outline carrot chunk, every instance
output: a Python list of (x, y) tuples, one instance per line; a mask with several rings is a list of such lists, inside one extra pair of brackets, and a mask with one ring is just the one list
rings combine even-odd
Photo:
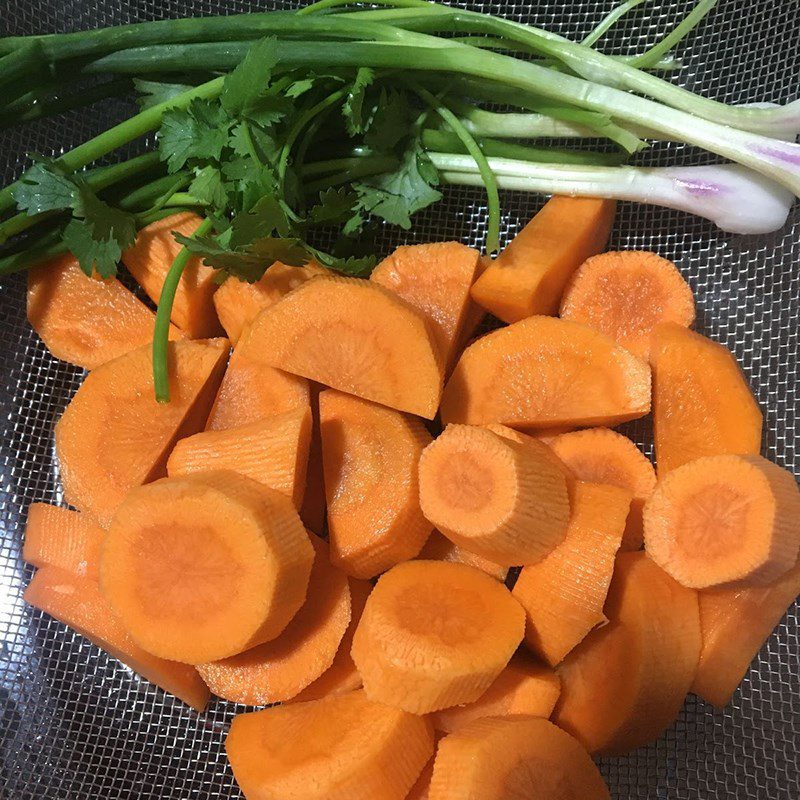
[(702, 458), (677, 468), (660, 481), (644, 509), (645, 545), (649, 556), (682, 585), (700, 589), (734, 581), (763, 583), (775, 580), (795, 565), (800, 547), (800, 495), (794, 475), (759, 456), (722, 455)]
[(540, 316), (530, 318), (490, 333), (476, 341), (464, 351), (448, 382), (442, 399), (441, 414), (443, 421), (475, 424), (500, 423), (514, 427), (546, 428), (563, 425), (612, 425), (646, 415), (650, 409), (650, 372), (646, 365), (604, 335), (573, 322)]
[(413, 713), (422, 714), (477, 700), (489, 687), (509, 661), (524, 635), (524, 611), (506, 588), (484, 573), (466, 565), (433, 561), (409, 561), (394, 567), (380, 578), (369, 598), (353, 640), (352, 657), (361, 675), (367, 695), (373, 700), (402, 708)]
[(435, 757), (428, 762), (407, 796), (405, 800), (429, 800), (429, 791), (433, 773), (433, 769)]
[(460, 563), (475, 567), (502, 582), (507, 578), (508, 569), (457, 546), (438, 531), (434, 530), (419, 554), (419, 558), (425, 560), (433, 560)]
[(226, 741), (226, 748), (235, 778), (247, 800), (403, 800), (433, 753), (433, 733), (429, 722), (423, 718), (368, 700), (362, 690), (303, 703), (293, 703), (235, 717)]
[(310, 400), (312, 415), (312, 433), (309, 451), (306, 485), (300, 515), (305, 527), (321, 536), (324, 532), (327, 518), (327, 502), (325, 494), (325, 490), (319, 406), (319, 398), (322, 388), (319, 384), (313, 382), (310, 386)]
[[(474, 300), (470, 294), (464, 313), (459, 335), (456, 343), (455, 350), (458, 355), (477, 334), (486, 316), (486, 310)], [(475, 274), (475, 283), (479, 278), (492, 264), (494, 260), (488, 256), (481, 256), (478, 262)]]
[(134, 490), (122, 504), (108, 531), (101, 563), (101, 583), (105, 595), (136, 642), (154, 655), (194, 664), (222, 659), (278, 637), (305, 601), (314, 550), (289, 498), (236, 473), (221, 471), (161, 480)]
[(415, 557), (423, 546), (432, 528), (420, 509), (417, 471), (420, 455), (432, 438), (419, 420), (394, 410), (332, 390), (320, 393), (320, 426), (332, 561), (351, 576), (364, 579), (372, 577), (402, 561)]

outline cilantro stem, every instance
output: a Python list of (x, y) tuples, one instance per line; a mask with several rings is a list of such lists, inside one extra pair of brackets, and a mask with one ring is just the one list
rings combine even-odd
[[(323, 171), (327, 173), (330, 166), (339, 161), (339, 171), (332, 172), (323, 178), (303, 184), (303, 189), (306, 194), (311, 194), (329, 188), (341, 185), (357, 179), (389, 172), (395, 169), (398, 164), (398, 160), (391, 156), (360, 156), (362, 157), (345, 158), (311, 164), (307, 165), (307, 169), (320, 167), (318, 173)], [(304, 172), (303, 178), (309, 173)]]
[(37, 80), (39, 76), (47, 74), (46, 64), (41, 47), (37, 42), (31, 42), (8, 54), (0, 57), (0, 94), (2, 94), (4, 104), (8, 104), (27, 91), (31, 81)]
[(195, 197), (189, 193), (183, 192), (177, 192), (165, 198), (157, 204), (154, 208), (165, 208), (190, 206), (201, 207), (209, 206), (208, 202)]
[(633, 9), (648, 0), (626, 0), (610, 12), (581, 42), (584, 46), (591, 46), (604, 36), (615, 24)]
[(192, 176), (188, 171), (159, 177), (114, 199), (114, 204), (121, 209), (129, 211), (144, 209), (154, 210), (162, 207), (162, 202), (172, 197), (174, 193), (190, 185)]
[[(355, 0), (318, 0), (316, 2), (298, 9), (296, 13), (298, 16), (305, 15), (328, 9), (346, 6), (351, 6), (355, 4)], [(382, 5), (397, 8), (405, 8), (430, 7), (431, 3), (426, 0), (371, 0), (371, 5)]]

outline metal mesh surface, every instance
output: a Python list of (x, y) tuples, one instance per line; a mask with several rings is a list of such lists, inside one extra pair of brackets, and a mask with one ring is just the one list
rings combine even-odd
[[(61, 502), (53, 456), (53, 425), (82, 379), (81, 371), (52, 359), (25, 322), (23, 280), (11, 279), (0, 287), (0, 628), (0, 798), (50, 800), (82, 798), (136, 798), (140, 800), (241, 797), (224, 758), (223, 735), (237, 707), (217, 700), (202, 716), (168, 696), (50, 618), (24, 606), (20, 595), (32, 572), (19, 558), (26, 508), (31, 501)], [(798, 350), (800, 343), (800, 217), (795, 207), (789, 226), (769, 237), (740, 237), (719, 232), (710, 223), (672, 211), (621, 204), (611, 244), (613, 248), (648, 248), (676, 261), (697, 295), (699, 330), (730, 347), (738, 357), (766, 415), (765, 454), (798, 473)], [(626, 758), (601, 762), (614, 798), (799, 800), (800, 796), (800, 619), (795, 605), (762, 650), (729, 708), (719, 712), (690, 696), (677, 722), (657, 743)], [(727, 102), (794, 100), (800, 64), (800, 2), (796, 0), (723, 0), (679, 52), (687, 66), (675, 77), (682, 85)], [(224, 0), (2, 0), (0, 35), (62, 31), (166, 17), (257, 10), (290, 4)], [(0, 173), (7, 180), (20, 172), (25, 152), (57, 153), (101, 131), (126, 113), (125, 105), (109, 102), (0, 136)], [(569, 36), (585, 35), (613, 5), (612, 0), (477, 3), (471, 7), (538, 24)], [(478, 190), (447, 190), (444, 201), (416, 221), (413, 239), (455, 239), (480, 244), (485, 230), (484, 204)], [(655, 40), (688, 4), (664, 0), (633, 12), (616, 39), (636, 51)], [(543, 200), (509, 193), (503, 196), (505, 237), (513, 234), (539, 207)], [(678, 157), (694, 162), (708, 157), (679, 146), (664, 146), (646, 158)], [(625, 428), (649, 453), (652, 449), (646, 423)], [(400, 241), (393, 233), (380, 244), (385, 249)]]

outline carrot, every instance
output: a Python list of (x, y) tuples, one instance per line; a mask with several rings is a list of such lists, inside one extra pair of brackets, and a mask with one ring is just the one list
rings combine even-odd
[(174, 441), (203, 429), (221, 377), (228, 351), (228, 340), (220, 339), (204, 342), (180, 341), (169, 344), (170, 404), (156, 402), (153, 391), (151, 346), (145, 346), (98, 367), (90, 373), (71, 401), (55, 428), (55, 440), (65, 498), (68, 503), (91, 516), (102, 526), (107, 526), (116, 509), (131, 489), (166, 474), (166, 461)]
[(330, 564), (327, 543), (312, 535), (311, 540), (316, 552), (304, 604), (277, 638), (229, 658), (199, 665), (198, 672), (214, 694), (233, 702), (259, 706), (290, 700), (319, 677), (331, 666), (351, 617), (350, 595), (346, 576)]
[(478, 719), (446, 737), (439, 743), (429, 793), (430, 800), (503, 800), (530, 798), (538, 800), (610, 800), (610, 796), (598, 769), (590, 757), (576, 740), (545, 719), (522, 716)]
[[(476, 335), (485, 319), (486, 315), (485, 309), (474, 301), (470, 293), (464, 313), (460, 331), (455, 350), (459, 354)], [(490, 256), (480, 256), (475, 274), (475, 282), (494, 262)]]
[[(73, 257), (68, 255), (39, 265), (28, 271), (27, 314), (29, 322), (55, 357), (86, 369), (91, 369), (152, 341), (155, 316), (153, 312), (117, 280), (86, 276)], [(181, 332), (170, 325), (169, 339), (183, 338)]]
[(112, 610), (99, 588), (96, 578), (78, 575), (54, 566), (47, 565), (38, 570), (25, 591), (24, 598), (27, 603), (45, 612), (71, 628), (151, 682), (201, 712), (209, 700), (209, 691), (194, 668), (188, 665), (156, 657), (135, 644)]
[(428, 418), (435, 416), (440, 399), (444, 367), (433, 336), (421, 315), (403, 300), (377, 284), (367, 280), (331, 277), (314, 279), (301, 285), (279, 302), (261, 312), (250, 329), (249, 336), (258, 344), (264, 360), (273, 366), (363, 398)]
[(699, 664), (691, 690), (709, 703), (721, 708), (727, 704), (749, 669), (750, 664), (783, 616), (800, 594), (800, 563), (770, 585), (754, 587), (722, 587), (699, 592), (699, 597), (702, 643)]
[(380, 578), (368, 600), (353, 641), (352, 656), (362, 678), (365, 690), (370, 699), (422, 714), (477, 700), (497, 677), (513, 655), (524, 634), (524, 611), (505, 587), (479, 570), (460, 564), (432, 561), (409, 561), (394, 567)]
[(591, 752), (606, 755), (623, 755), (658, 738), (677, 716), (692, 682), (698, 662), (701, 641), (697, 593), (678, 584), (641, 552), (620, 554), (605, 609), (609, 624), (592, 632), (567, 658), (558, 669), (562, 684), (562, 692), (554, 714), (555, 723), (578, 739)]
[(657, 476), (651, 463), (628, 437), (606, 428), (595, 428), (562, 434), (555, 437), (549, 443), (554, 452), (579, 481), (616, 486), (631, 492), (633, 496), (622, 542), (622, 550), (637, 550), (641, 548), (643, 539), (643, 525), (642, 516), (644, 504), (655, 488)]
[(569, 501), (566, 478), (562, 467), (547, 446), (531, 438), (525, 443), (516, 442), (479, 427), (463, 425), (448, 425), (444, 432), (424, 451), (419, 464), (420, 503), (424, 514), (433, 525), (457, 545), (503, 566), (536, 563), (564, 539), (569, 517)]
[(477, 251), (457, 242), (440, 242), (399, 247), (375, 268), (370, 280), (394, 292), (422, 314), (429, 323), (443, 361), (447, 365), (453, 362), (465, 320), (471, 287), (477, 271), (480, 256)]
[(651, 352), (654, 382), (653, 396), (655, 448), (658, 473), (660, 477), (683, 464), (705, 456), (728, 454), (758, 454), (760, 450), (763, 418), (761, 412), (733, 355), (724, 347), (696, 333), (674, 324), (664, 323), (654, 330)]
[(488, 334), (475, 342), (464, 351), (447, 384), (441, 403), (442, 421), (475, 424), (500, 423), (514, 427), (548, 428), (558, 426), (612, 425), (646, 415), (650, 409), (650, 372), (646, 365), (604, 335), (573, 322), (545, 317), (532, 317)]
[(369, 700), (362, 690), (303, 703), (292, 703), (234, 717), (226, 743), (227, 754), (235, 777), (246, 800), (403, 800), (434, 751), (433, 733), (429, 722), (423, 718)]
[(420, 510), (417, 469), (420, 455), (432, 438), (419, 420), (394, 410), (329, 389), (319, 395), (322, 449), (332, 561), (351, 576), (364, 579), (373, 577), (400, 562), (417, 556), (432, 528)]
[(800, 493), (793, 475), (759, 456), (722, 455), (706, 457), (677, 468), (662, 479), (644, 509), (645, 545), (649, 556), (682, 585), (700, 589), (734, 581), (765, 583), (779, 578), (797, 563), (800, 544)]
[(133, 490), (119, 509), (108, 532), (101, 563), (101, 583), (105, 595), (136, 643), (154, 655), (194, 664), (223, 659), (277, 637), (304, 603), (314, 552), (290, 499), (234, 472), (219, 471), (161, 480)]
[(603, 610), (614, 567), (614, 561), (621, 542), (631, 499), (630, 493), (614, 486), (577, 482), (572, 491), (572, 514), (564, 541), (538, 563), (523, 568), (513, 589), (513, 594), (526, 611), (526, 645), (550, 666), (556, 666), (593, 628), (606, 622)]
[(507, 578), (508, 569), (457, 546), (438, 531), (434, 530), (429, 537), (419, 554), (419, 559), (460, 563), (475, 567), (502, 582)]
[(232, 429), (202, 432), (181, 440), (175, 446), (167, 462), (167, 471), (170, 476), (186, 475), (211, 470), (231, 470), (251, 478), (291, 498), (298, 509), (302, 505), (311, 434), (311, 411), (309, 406), (273, 415), (262, 420)]
[(429, 796), (430, 784), (432, 779), (435, 756), (428, 763), (422, 771), (407, 796), (405, 800), (429, 800)]
[[(122, 262), (154, 303), (158, 304), (166, 276), (175, 258), (182, 249), (182, 245), (175, 240), (173, 232), (192, 237), (203, 219), (191, 212), (182, 212), (153, 223), (140, 230), (133, 246), (122, 253)], [(205, 338), (219, 335), (223, 332), (214, 308), (213, 296), (218, 287), (213, 268), (203, 265), (201, 257), (192, 257), (186, 266), (179, 281), (172, 308), (171, 321), (191, 338)]]
[(325, 494), (324, 474), (320, 425), (319, 402), (319, 397), (322, 387), (315, 383), (310, 385), (310, 402), (313, 422), (306, 478), (306, 485), (300, 515), (305, 527), (319, 535), (326, 533), (327, 505)]
[(659, 323), (670, 322), (688, 328), (693, 323), (695, 316), (694, 298), (691, 289), (673, 263), (649, 251), (617, 251), (604, 253), (590, 258), (582, 264), (574, 275), (562, 299), (560, 313), (562, 318), (585, 324), (609, 336), (635, 355), (646, 360), (649, 356), (651, 333)]
[(556, 313), (564, 289), (573, 273), (587, 258), (604, 250), (613, 224), (616, 203), (607, 200), (553, 196), (512, 241), (475, 284), (472, 290), (473, 299), (497, 317), (507, 322), (515, 322), (534, 315), (552, 315)]

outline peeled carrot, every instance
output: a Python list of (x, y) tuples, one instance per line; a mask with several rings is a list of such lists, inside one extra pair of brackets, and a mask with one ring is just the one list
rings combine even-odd
[(354, 395), (428, 418), (435, 416), (440, 399), (444, 366), (434, 339), (423, 317), (405, 301), (373, 282), (358, 278), (315, 278), (303, 284), (277, 303), (261, 312), (250, 329), (249, 336), (259, 347), (264, 360), (273, 366)]
[(327, 513), (327, 504), (325, 493), (324, 473), (320, 425), (319, 402), (319, 397), (322, 387), (315, 383), (310, 385), (310, 402), (312, 414), (312, 432), (309, 450), (306, 484), (300, 515), (305, 527), (321, 536), (325, 532)]
[(279, 636), (305, 600), (314, 551), (289, 498), (234, 472), (220, 471), (164, 479), (133, 490), (119, 509), (108, 532), (101, 562), (101, 584), (105, 595), (135, 641), (146, 650), (162, 657), (197, 664), (226, 658)]
[(420, 455), (432, 438), (420, 421), (401, 412), (331, 390), (320, 393), (320, 426), (332, 561), (349, 575), (364, 579), (373, 577), (400, 562), (417, 556), (432, 528), (420, 509), (417, 471)]
[(434, 530), (429, 537), (419, 554), (419, 558), (425, 560), (433, 560), (460, 563), (475, 567), (502, 582), (507, 578), (508, 569), (457, 546), (438, 531)]
[(566, 476), (562, 467), (548, 447), (532, 438), (526, 443), (515, 442), (478, 426), (450, 425), (424, 452), (419, 463), (420, 503), (424, 514), (434, 526), (460, 547), (503, 566), (535, 563), (564, 539), (570, 510)]
[(483, 336), (464, 351), (448, 382), (442, 398), (441, 413), (442, 421), (475, 424), (500, 423), (514, 427), (548, 428), (555, 426), (612, 425), (646, 415), (650, 409), (650, 372), (646, 365), (604, 335), (573, 322), (546, 317), (532, 317)]
[[(486, 312), (484, 308), (474, 301), (470, 293), (464, 313), (462, 324), (456, 345), (456, 352), (459, 354), (476, 335), (486, 316)], [(482, 255), (478, 262), (475, 274), (475, 282), (492, 265), (493, 261), (491, 257)]]
[(645, 251), (619, 251), (604, 253), (591, 257), (580, 266), (574, 275), (561, 301), (560, 317), (590, 326), (602, 332), (645, 361), (649, 357), (651, 333), (659, 323), (670, 322), (688, 328), (695, 319), (694, 298), (691, 289), (673, 263), (651, 252)]
[(693, 680), (699, 657), (701, 641), (697, 593), (678, 584), (641, 552), (619, 555), (605, 610), (609, 624), (593, 632), (567, 657), (558, 670), (562, 683), (562, 692), (554, 714), (555, 723), (578, 739), (590, 752), (606, 755), (623, 755), (656, 739), (675, 720)]
[(153, 391), (151, 346), (145, 346), (102, 365), (90, 373), (71, 401), (55, 428), (55, 440), (65, 498), (73, 506), (91, 516), (104, 527), (108, 525), (116, 509), (132, 488), (165, 475), (167, 457), (175, 441), (203, 429), (220, 380), (228, 352), (228, 340), (220, 339), (204, 342), (182, 341), (170, 343), (168, 352), (170, 403), (157, 403)]
[(513, 594), (526, 611), (526, 645), (550, 666), (556, 666), (591, 630), (607, 621), (603, 610), (632, 497), (629, 492), (614, 486), (577, 482), (572, 490), (572, 513), (564, 541), (538, 563), (523, 568), (513, 589)]
[(353, 640), (352, 657), (361, 675), (367, 695), (375, 701), (399, 707), (416, 714), (422, 714), (477, 700), (489, 687), (509, 661), (524, 635), (524, 611), (505, 587), (479, 570), (460, 564), (432, 561), (408, 561), (393, 568), (381, 577), (369, 598)]
[[(122, 254), (122, 262), (154, 303), (158, 304), (165, 278), (175, 258), (182, 251), (182, 245), (175, 240), (173, 232), (192, 237), (203, 219), (191, 212), (182, 212), (153, 223), (139, 231), (134, 245)], [(191, 338), (203, 338), (217, 336), (223, 332), (214, 308), (213, 296), (219, 285), (215, 279), (215, 270), (202, 264), (201, 257), (194, 257), (188, 262), (179, 281), (172, 308), (171, 319), (174, 324)]]
[(726, 454), (756, 454), (760, 452), (763, 419), (761, 412), (733, 355), (724, 347), (696, 333), (674, 324), (664, 323), (656, 328), (653, 335), (651, 353), (654, 383), (653, 395), (655, 448), (658, 473), (660, 477), (684, 463), (706, 456)]
[(188, 665), (159, 658), (145, 651), (133, 641), (110, 607), (99, 588), (96, 578), (82, 576), (48, 565), (38, 570), (25, 591), (24, 598), (26, 602), (56, 618), (129, 667), (135, 672), (199, 711), (204, 710), (209, 698), (209, 691), (194, 668)]
[(310, 406), (277, 414), (247, 425), (220, 431), (205, 431), (180, 440), (175, 446), (167, 462), (167, 469), (170, 476), (184, 475), (211, 470), (232, 470), (278, 491), (292, 499), (296, 508), (300, 508), (304, 493), (312, 424)]
[(497, 317), (507, 322), (515, 322), (534, 315), (556, 313), (564, 289), (573, 273), (587, 258), (604, 250), (613, 224), (616, 203), (607, 200), (553, 196), (523, 229), (478, 280), (471, 291), (473, 299)]
[(408, 794), (405, 800), (429, 800), (429, 796), (430, 784), (432, 779), (435, 756), (428, 763), (422, 771), (420, 775)]
[(677, 468), (662, 479), (644, 508), (645, 544), (649, 556), (682, 585), (700, 589), (734, 581), (764, 583), (777, 579), (796, 564), (800, 545), (800, 495), (794, 475), (759, 456), (724, 455), (702, 458)]
[(368, 700), (362, 690), (309, 702), (288, 704), (234, 717), (226, 743), (227, 754), (236, 780), (247, 800), (403, 800), (433, 753), (433, 733), (429, 722), (423, 718)]

